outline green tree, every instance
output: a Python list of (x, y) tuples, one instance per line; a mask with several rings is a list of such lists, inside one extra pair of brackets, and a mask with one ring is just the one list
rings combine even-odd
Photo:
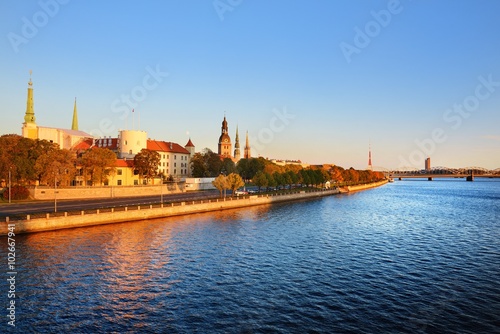
[(232, 195), (234, 198), (235, 192), (238, 188), (239, 188), (244, 186), (245, 184), (243, 180), (239, 174), (235, 173), (232, 173), (227, 176), (227, 181), (229, 189), (233, 190), (232, 191)]
[(227, 175), (228, 171), (225, 169), (234, 170), (234, 162), (226, 161), (225, 165), (220, 156), (209, 149), (205, 148), (201, 153), (196, 153), (191, 160), (191, 170), (193, 177), (216, 177), (224, 170)]
[(286, 181), (286, 184), (290, 184), (289, 185), (290, 190), (292, 187), (292, 185), (297, 184), (299, 180), (299, 177), (297, 173), (291, 170), (290, 170), (283, 175)]
[(140, 178), (145, 179), (147, 182), (155, 176), (158, 175), (158, 167), (162, 158), (158, 152), (146, 149), (142, 149), (134, 158), (134, 167), (138, 172)]
[(213, 181), (212, 182), (213, 186), (219, 190), (220, 192), (220, 197), (222, 198), (224, 190), (229, 189), (228, 181), (226, 176), (222, 174), (221, 174)]
[(268, 173), (264, 173), (265, 176), (267, 180), (267, 186), (274, 189), (277, 185), (277, 183), (272, 174)]
[(268, 185), (268, 180), (266, 176), (263, 172), (260, 171), (255, 174), (255, 175), (252, 179), (253, 183), (258, 187), (259, 193), (261, 189), (263, 187), (267, 187)]
[(272, 174), (278, 188), (280, 188), (286, 184), (282, 173), (278, 172), (275, 172)]
[(191, 160), (191, 174), (195, 177), (208, 177), (209, 175), (207, 166), (206, 166), (203, 154), (199, 152), (198, 152), (196, 153), (195, 153)]
[(232, 159), (226, 157), (226, 158), (223, 159), (222, 164), (222, 172), (227, 175), (231, 174), (236, 172), (236, 166)]

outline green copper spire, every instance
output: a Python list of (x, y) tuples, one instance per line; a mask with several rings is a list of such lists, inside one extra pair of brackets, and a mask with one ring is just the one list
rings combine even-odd
[(72, 130), (78, 130), (78, 120), (77, 109), (76, 98), (75, 96), (74, 108), (73, 115), (72, 126)]
[(27, 105), (25, 117), (24, 116), (25, 123), (35, 123), (36, 120), (34, 112), (33, 93), (32, 82), (31, 78), (32, 72), (30, 69), (30, 80), (28, 84), (29, 86), (28, 88)]

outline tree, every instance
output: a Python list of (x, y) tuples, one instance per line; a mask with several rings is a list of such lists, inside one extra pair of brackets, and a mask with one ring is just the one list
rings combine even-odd
[(261, 171), (261, 173), (264, 169), (266, 165), (266, 160), (262, 157), (260, 158), (240, 159), (237, 166), (237, 170), (240, 175), (246, 180), (254, 179), (253, 178), (257, 172)]
[(207, 167), (205, 163), (204, 157), (202, 153), (198, 152), (199, 153), (195, 153), (191, 160), (191, 174), (195, 177), (205, 177), (209, 176)]
[(83, 153), (80, 159), (80, 163), (83, 169), (84, 179), (94, 185), (95, 183), (100, 184), (104, 183), (108, 178), (111, 175), (115, 172), (116, 156), (112, 151), (106, 148), (94, 147)]
[(266, 176), (263, 172), (260, 171), (255, 174), (255, 175), (252, 179), (253, 183), (258, 187), (259, 193), (261, 189), (261, 187), (267, 187), (268, 185), (268, 180)]
[(222, 164), (222, 172), (226, 174), (226, 175), (237, 172), (236, 171), (236, 167), (235, 164), (232, 159), (226, 157), (226, 158), (223, 159)]
[(272, 174), (274, 179), (276, 183), (276, 186), (279, 188), (285, 185), (285, 181), (282, 173), (278, 172), (275, 172)]
[(139, 172), (139, 177), (145, 179), (147, 181), (157, 175), (158, 175), (158, 167), (162, 158), (158, 152), (146, 149), (142, 149), (134, 158), (134, 168)]
[(202, 153), (196, 153), (191, 160), (191, 170), (193, 177), (215, 177), (219, 175), (224, 169), (226, 174), (232, 170), (234, 170), (234, 163), (229, 159), (230, 161), (223, 162), (220, 156), (209, 149), (205, 148)]
[(268, 173), (264, 173), (265, 176), (267, 180), (267, 187), (269, 187), (274, 189), (276, 187), (277, 183), (272, 174)]
[(290, 177), (291, 183), (293, 184), (297, 184), (299, 180), (299, 178), (298, 173), (295, 172), (291, 170), (288, 173), (288, 174)]
[(76, 158), (74, 153), (64, 149), (62, 150), (56, 149), (58, 150), (52, 150), (45, 154), (40, 155), (37, 160), (35, 165), (35, 169), (39, 179), (40, 183), (54, 186), (56, 182), (63, 186), (69, 186), (74, 179), (76, 172)]
[(227, 176), (227, 181), (229, 189), (233, 190), (232, 191), (232, 195), (234, 198), (235, 192), (238, 188), (239, 188), (244, 186), (245, 184), (243, 180), (239, 174), (235, 173), (232, 173)]
[(220, 191), (220, 196), (222, 199), (223, 192), (224, 190), (229, 189), (227, 177), (225, 175), (221, 174), (211, 183)]

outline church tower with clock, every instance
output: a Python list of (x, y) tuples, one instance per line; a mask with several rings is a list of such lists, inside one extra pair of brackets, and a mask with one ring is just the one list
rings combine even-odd
[(223, 120), (221, 130), (221, 134), (219, 138), (218, 149), (218, 154), (223, 158), (232, 158), (231, 154), (232, 148), (231, 142), (230, 138), (228, 134), (228, 124), (226, 120), (226, 119), (225, 115)]

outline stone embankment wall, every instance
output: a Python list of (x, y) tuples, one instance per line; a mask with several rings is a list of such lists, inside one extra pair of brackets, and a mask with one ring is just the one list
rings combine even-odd
[(332, 195), (340, 192), (337, 190), (319, 190), (310, 192), (301, 191), (289, 194), (263, 195), (254, 195), (241, 198), (237, 197), (233, 198), (164, 204), (160, 207), (156, 206), (138, 206), (117, 209), (111, 212), (86, 214), (82, 211), (80, 215), (76, 215), (52, 216), (48, 213), (45, 218), (28, 219), (19, 221), (4, 222), (0, 223), (0, 235), (6, 235), (8, 224), (15, 224), (15, 234), (62, 229), (105, 224), (166, 217), (236, 208), (296, 200), (306, 199)]
[(59, 199), (78, 199), (101, 198), (126, 197), (137, 196), (144, 196), (165, 194), (172, 194), (186, 191), (184, 182), (178, 183), (173, 182), (161, 185), (131, 186), (114, 186), (92, 187), (81, 187), (61, 188), (53, 189), (55, 188), (37, 186), (29, 189), (32, 198), (38, 200), (53, 200), (55, 195)]
[(368, 189), (380, 186), (385, 184), (389, 181), (387, 180), (382, 180), (382, 181), (366, 184), (352, 186), (348, 186), (346, 187), (349, 193), (350, 192), (354, 192)]
[(83, 210), (79, 215), (69, 215), (65, 212), (63, 216), (52, 216), (48, 213), (45, 218), (40, 218), (32, 219), (28, 216), (26, 220), (15, 221), (9, 222), (8, 217), (5, 222), (0, 222), (0, 235), (7, 235), (9, 225), (15, 225), (15, 234), (62, 229), (140, 220), (214, 211), (244, 207), (315, 198), (347, 192), (359, 191), (380, 186), (388, 182), (386, 180), (370, 184), (346, 187), (347, 189), (322, 190), (310, 191), (297, 191), (292, 193), (265, 195), (254, 195), (241, 197), (172, 203), (159, 205), (139, 206), (111, 209), (111, 212), (101, 212), (94, 210), (90, 214), (86, 214)]

